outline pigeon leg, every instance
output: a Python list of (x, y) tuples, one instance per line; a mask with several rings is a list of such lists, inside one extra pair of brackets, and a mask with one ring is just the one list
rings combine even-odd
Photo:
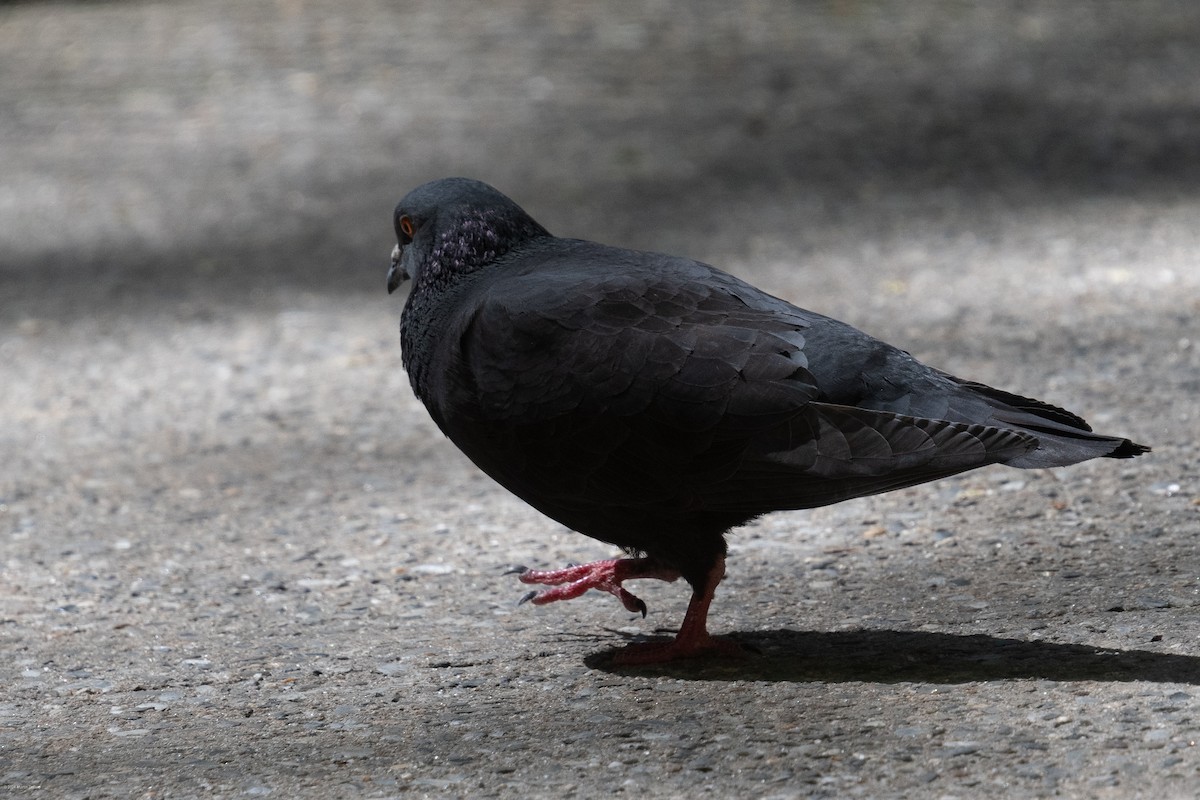
[(742, 648), (734, 642), (713, 637), (707, 632), (707, 616), (717, 586), (725, 575), (724, 557), (720, 557), (707, 575), (703, 584), (695, 588), (679, 632), (675, 639), (664, 643), (642, 643), (629, 645), (616, 653), (612, 662), (619, 665), (633, 665), (661, 663), (707, 655), (744, 656)]
[(604, 591), (616, 596), (627, 610), (640, 613), (645, 617), (647, 611), (645, 603), (621, 586), (622, 582), (633, 579), (650, 578), (672, 582), (682, 577), (678, 571), (649, 557), (604, 560), (557, 570), (522, 570), (518, 579), (525, 583), (549, 585), (554, 587), (528, 595), (521, 602), (528, 600), (537, 605), (578, 597), (590, 589)]

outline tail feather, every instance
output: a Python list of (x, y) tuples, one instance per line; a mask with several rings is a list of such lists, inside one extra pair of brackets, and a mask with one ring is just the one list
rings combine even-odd
[(1131, 458), (1150, 451), (1150, 447), (1136, 443), (1126, 438), (1100, 435), (1087, 430), (1058, 425), (1050, 421), (1019, 412), (998, 411), (993, 415), (997, 423), (1030, 433), (1038, 439), (1038, 446), (1033, 450), (1007, 462), (1008, 466), (1019, 468), (1040, 468), (1064, 466), (1095, 458)]
[(959, 381), (960, 385), (978, 394), (994, 409), (989, 422), (998, 426), (1012, 428), (1037, 436), (1038, 447), (1005, 463), (1009, 466), (1020, 468), (1038, 468), (1064, 466), (1099, 457), (1116, 458), (1131, 458), (1150, 451), (1149, 447), (1134, 442), (1126, 438), (1097, 434), (1084, 419), (1062, 408), (1040, 401), (1001, 391), (985, 385), (971, 382)]
[(978, 382), (968, 381), (947, 375), (951, 380), (991, 401), (1000, 403), (1004, 407), (1008, 407), (1079, 430), (1091, 432), (1092, 428), (1083, 418), (1063, 408), (1035, 399), (1007, 392)]

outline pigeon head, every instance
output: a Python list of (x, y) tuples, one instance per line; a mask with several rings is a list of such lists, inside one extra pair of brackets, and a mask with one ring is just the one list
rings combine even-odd
[(441, 285), (459, 276), (484, 267), (518, 245), (531, 239), (550, 235), (514, 202), (488, 184), (467, 178), (445, 178), (421, 185), (405, 196), (396, 207), (393, 218), (398, 243), (393, 250), (387, 283), (389, 294), (407, 280), (412, 280), (415, 288)]

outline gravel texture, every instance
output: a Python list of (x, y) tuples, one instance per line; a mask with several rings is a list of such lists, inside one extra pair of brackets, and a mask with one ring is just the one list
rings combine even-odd
[[(0, 796), (89, 798), (362, 797), (1195, 797), (1200, 783), (1200, 194), (1200, 6), (1191, 2), (645, 3), (196, 2), (22, 3), (0, 5)], [(737, 533), (710, 624), (759, 652), (746, 659), (616, 671), (604, 659), (612, 646), (679, 624), (687, 597), (680, 585), (634, 584), (651, 611), (644, 621), (597, 594), (555, 607), (515, 606), (523, 592), (506, 565), (553, 566), (612, 554), (531, 511), (481, 475), (436, 432), (400, 372), (397, 299), (384, 294), (392, 205), (421, 180), (457, 173), (492, 181), (555, 233), (687, 254), (719, 265), (804, 306), (840, 317), (953, 373), (1069, 406), (1102, 430), (1155, 446), (1150, 456), (1036, 473), (999, 468), (812, 512), (771, 515)]]

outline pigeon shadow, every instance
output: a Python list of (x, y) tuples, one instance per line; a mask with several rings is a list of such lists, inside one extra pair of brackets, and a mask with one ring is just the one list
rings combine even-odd
[(712, 658), (653, 665), (625, 666), (612, 664), (616, 648), (585, 657), (587, 667), (616, 674), (659, 674), (687, 680), (725, 681), (740, 680), (802, 682), (862, 682), (885, 683), (915, 682), (948, 684), (1004, 680), (1100, 681), (1111, 682), (1151, 681), (1200, 685), (1200, 657), (1135, 650), (1116, 650), (1078, 644), (1066, 644), (972, 635), (886, 630), (866, 630), (835, 632), (781, 630), (734, 633), (728, 637), (747, 648), (745, 658)]

